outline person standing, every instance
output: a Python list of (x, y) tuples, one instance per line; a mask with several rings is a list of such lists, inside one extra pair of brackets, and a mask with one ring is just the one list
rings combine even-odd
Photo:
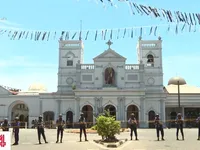
[(131, 139), (132, 141), (133, 131), (135, 135), (135, 140), (138, 140), (137, 136), (138, 138), (137, 131), (137, 121), (135, 117), (135, 115), (136, 114), (132, 113), (128, 121), (131, 131), (130, 132)]
[(43, 138), (45, 142), (45, 143), (49, 143), (46, 141), (46, 137), (44, 131), (45, 133), (44, 128), (44, 123), (42, 119), (42, 116), (40, 115), (38, 120), (37, 123), (37, 130), (38, 136), (39, 144), (43, 144), (41, 142), (41, 134)]
[(64, 129), (65, 125), (65, 122), (62, 118), (62, 114), (59, 115), (59, 120), (58, 118), (56, 122), (57, 128), (57, 139), (56, 143), (58, 143), (59, 139), (59, 135), (61, 134), (60, 144), (61, 142), (62, 144), (63, 134)]
[(2, 131), (9, 131), (10, 123), (9, 125), (8, 120), (9, 119), (5, 118), (3, 123), (1, 125)]
[(184, 138), (183, 125), (184, 121), (182, 116), (181, 113), (178, 113), (175, 123), (176, 123), (177, 128), (176, 135), (178, 141), (179, 139), (178, 135), (179, 133), (179, 129), (182, 135), (182, 140), (184, 140)]
[(19, 119), (20, 118), (16, 117), (14, 122), (13, 125), (13, 134), (14, 132), (15, 143), (12, 145), (18, 145), (19, 143), (19, 132), (20, 124)]
[(85, 141), (89, 141), (87, 140), (86, 129), (86, 123), (85, 118), (83, 113), (81, 113), (80, 116), (79, 120), (80, 128), (80, 143), (82, 140), (82, 132), (84, 132), (85, 140)]
[(154, 121), (157, 135), (157, 139), (159, 142), (160, 138), (159, 140), (159, 134), (160, 136), (159, 132), (161, 132), (161, 136), (163, 141), (164, 139), (164, 135), (163, 124), (161, 122), (158, 114), (156, 114), (155, 119)]
[(200, 140), (200, 114), (199, 112), (199, 116), (196, 120), (198, 128), (198, 136), (197, 140)]

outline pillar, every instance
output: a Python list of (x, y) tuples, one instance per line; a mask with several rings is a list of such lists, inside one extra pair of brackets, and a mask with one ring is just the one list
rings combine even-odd
[(40, 108), (39, 111), (40, 114), (38, 115), (42, 115), (43, 113), (42, 109), (43, 105), (43, 104), (42, 100), (40, 100), (39, 107)]
[(80, 116), (80, 97), (77, 97), (75, 98), (76, 102), (76, 113), (75, 111), (76, 119), (75, 117), (76, 121), (74, 122), (78, 121), (78, 120)]
[(118, 107), (117, 105), (118, 109), (118, 118), (117, 119), (121, 121), (121, 126), (124, 127), (125, 115), (126, 114), (125, 109), (125, 97), (119, 97), (117, 98), (118, 102)]
[(54, 118), (54, 121), (56, 121), (60, 113), (61, 101), (62, 100), (56, 100), (56, 110)]
[(95, 108), (94, 109), (96, 110), (92, 110), (96, 112), (94, 113), (98, 113), (98, 108), (102, 107), (102, 102), (103, 98), (101, 97), (96, 97), (94, 98), (95, 102)]
[(144, 114), (145, 116), (145, 107), (144, 103), (145, 99), (146, 98), (142, 97), (140, 99), (140, 106), (141, 104), (140, 113), (140, 121), (139, 119), (140, 123), (140, 127), (143, 127), (141, 128), (145, 127), (145, 122), (146, 124), (145, 118)]
[(161, 121), (164, 122), (165, 122), (165, 106), (164, 99), (161, 99), (160, 102), (160, 113)]
[(117, 108), (118, 106), (117, 110), (118, 112), (118, 118), (117, 119), (122, 121), (123, 119), (124, 121), (124, 114), (125, 110), (124, 106), (125, 102), (125, 97), (119, 97), (117, 98), (118, 102)]

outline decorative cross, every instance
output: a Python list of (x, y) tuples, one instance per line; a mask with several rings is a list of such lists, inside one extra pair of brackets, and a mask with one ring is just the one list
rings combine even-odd
[(109, 40), (106, 44), (109, 46), (109, 50), (110, 48), (110, 46), (114, 43)]

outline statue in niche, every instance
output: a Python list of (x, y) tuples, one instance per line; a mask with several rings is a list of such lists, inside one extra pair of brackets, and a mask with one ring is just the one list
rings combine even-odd
[(114, 85), (114, 79), (115, 73), (113, 68), (110, 67), (106, 69), (105, 72), (105, 84), (112, 85)]

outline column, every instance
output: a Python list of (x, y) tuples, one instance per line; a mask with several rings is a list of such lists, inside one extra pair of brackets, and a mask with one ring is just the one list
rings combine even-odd
[(117, 115), (119, 116), (116, 116), (116, 119), (119, 120), (121, 119), (121, 97), (118, 97), (117, 100), (118, 104), (117, 102)]
[[(181, 107), (181, 113), (184, 120), (185, 118), (184, 106)], [(185, 127), (186, 124), (184, 122), (183, 126)]]
[(56, 121), (60, 113), (60, 101), (62, 100), (56, 100), (56, 110), (54, 118), (54, 121)]
[(125, 108), (125, 100), (126, 98), (124, 96), (122, 103), (122, 120), (125, 121), (125, 117), (126, 113)]
[(58, 100), (58, 113), (61, 114), (61, 100)]
[(40, 113), (38, 116), (43, 114), (42, 110), (42, 106), (43, 104), (41, 99), (39, 103), (39, 109), (40, 107), (39, 111), (40, 109), (39, 113)]
[(99, 103), (99, 107), (102, 107), (103, 98), (101, 97), (100, 96)]
[(96, 97), (94, 97), (95, 105), (95, 111), (94, 109), (96, 115), (98, 112), (98, 98)]
[(140, 127), (145, 127), (145, 123), (146, 123), (144, 115), (145, 115), (145, 111), (144, 102), (145, 98), (143, 97), (141, 97), (140, 100), (140, 106), (141, 104), (140, 111)]
[(75, 114), (76, 118), (75, 116), (76, 120), (77, 121), (73, 121), (75, 122), (78, 121), (80, 114), (80, 97), (77, 97), (75, 98), (76, 102), (76, 110)]
[(118, 102), (117, 108), (118, 114), (118, 118), (117, 119), (121, 121), (124, 119), (124, 110), (125, 112), (123, 105), (124, 107), (124, 103), (125, 97), (119, 97), (117, 98)]
[(162, 98), (160, 101), (160, 113), (161, 121), (164, 122), (165, 120), (165, 114), (164, 101)]
[(80, 88), (81, 84), (81, 67), (80, 60), (77, 65), (76, 63), (76, 87), (79, 88)]

